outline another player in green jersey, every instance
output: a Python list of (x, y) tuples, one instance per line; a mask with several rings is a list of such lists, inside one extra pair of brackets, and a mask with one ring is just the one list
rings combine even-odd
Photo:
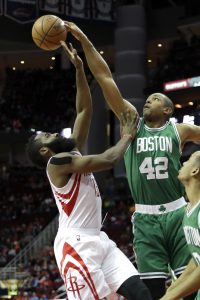
[(196, 151), (198, 152), (193, 153), (188, 161), (184, 163), (182, 168), (180, 169), (178, 179), (184, 184), (189, 201), (185, 214), (183, 222), (183, 226), (186, 239), (189, 249), (191, 253), (192, 257), (186, 269), (182, 274), (170, 287), (167, 291), (166, 295), (160, 299), (165, 300), (177, 300), (198, 290), (198, 294), (195, 300), (200, 300), (200, 151)]
[[(184, 214), (184, 208), (186, 203), (183, 197), (183, 189), (177, 177), (180, 166), (179, 160), (184, 144), (190, 141), (200, 141), (200, 127), (194, 125), (182, 124), (174, 124), (170, 121), (174, 108), (172, 101), (166, 95), (159, 93), (154, 93), (148, 97), (144, 106), (143, 115), (139, 123), (137, 135), (125, 155), (126, 172), (136, 209), (134, 216), (134, 245), (138, 268), (142, 278), (151, 291), (154, 300), (158, 300), (165, 292), (165, 281), (168, 275), (168, 265), (174, 270), (175, 275), (180, 275), (184, 269), (191, 257), (186, 243), (183, 230), (181, 225)], [(123, 98), (113, 78), (110, 70), (106, 62), (87, 37), (74, 23), (69, 22), (65, 22), (67, 29), (74, 37), (80, 41), (88, 64), (91, 71), (101, 87), (105, 98), (108, 104), (117, 117), (128, 108), (135, 110), (134, 106)]]

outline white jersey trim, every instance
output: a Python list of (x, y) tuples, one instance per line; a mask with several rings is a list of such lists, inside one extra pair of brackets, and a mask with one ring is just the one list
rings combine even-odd
[(195, 204), (196, 205), (191, 207), (191, 203), (188, 204), (186, 209), (186, 213), (187, 217), (191, 216), (194, 211), (198, 206), (199, 204), (200, 206), (200, 200)]
[(141, 126), (142, 120), (144, 118), (139, 118), (139, 119), (137, 127), (137, 132), (139, 132)]
[(152, 128), (148, 127), (144, 122), (144, 128), (148, 131), (160, 131), (164, 129), (168, 126), (169, 122), (168, 120), (164, 125), (158, 128)]

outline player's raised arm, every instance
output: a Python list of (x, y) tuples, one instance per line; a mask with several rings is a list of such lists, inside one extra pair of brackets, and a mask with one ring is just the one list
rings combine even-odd
[(73, 36), (80, 41), (87, 60), (88, 65), (92, 73), (100, 85), (105, 98), (109, 106), (118, 118), (120, 119), (120, 114), (128, 109), (132, 110), (136, 108), (132, 104), (125, 100), (123, 98), (114, 80), (110, 70), (106, 62), (87, 37), (74, 23), (70, 22), (65, 22), (68, 31), (70, 31)]
[(75, 50), (71, 44), (69, 48), (65, 42), (61, 41), (61, 44), (66, 54), (76, 69), (76, 90), (77, 88), (76, 97), (76, 108), (77, 116), (74, 125), (72, 136), (75, 139), (77, 148), (81, 151), (83, 147), (86, 142), (88, 135), (91, 121), (92, 111), (92, 103), (90, 89), (86, 77), (84, 70), (83, 63), (81, 59), (77, 54), (76, 48)]

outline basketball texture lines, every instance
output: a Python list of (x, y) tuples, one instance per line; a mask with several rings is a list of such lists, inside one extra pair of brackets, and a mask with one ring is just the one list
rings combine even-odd
[(44, 15), (37, 19), (33, 25), (32, 30), (32, 37), (35, 43), (39, 48), (50, 51), (58, 48), (61, 46), (60, 41), (62, 40), (66, 41), (67, 32), (66, 27), (65, 29), (64, 22), (59, 17), (52, 15)]

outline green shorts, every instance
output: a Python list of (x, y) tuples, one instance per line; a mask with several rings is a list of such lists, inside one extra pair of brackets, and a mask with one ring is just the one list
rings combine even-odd
[(169, 274), (169, 267), (174, 271), (175, 275), (181, 274), (191, 258), (184, 234), (182, 224), (185, 208), (183, 207), (172, 212), (156, 215), (136, 213), (134, 215), (133, 225), (134, 233), (134, 249), (136, 256), (137, 267), (143, 279), (158, 278), (167, 278)]

